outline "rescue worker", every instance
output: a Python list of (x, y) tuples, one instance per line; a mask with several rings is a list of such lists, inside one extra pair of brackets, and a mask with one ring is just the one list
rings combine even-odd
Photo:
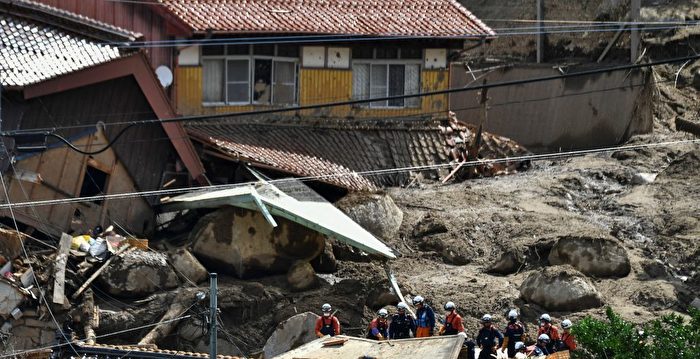
[(383, 340), (388, 338), (388, 311), (383, 308), (378, 311), (378, 317), (372, 320), (369, 325), (367, 337), (368, 339)]
[(575, 336), (571, 334), (572, 322), (566, 318), (561, 324), (563, 331), (561, 338), (560, 350), (564, 350), (575, 351), (577, 347)]
[(540, 319), (540, 326), (537, 333), (538, 337), (542, 334), (546, 334), (548, 337), (548, 349), (550, 354), (555, 352), (559, 345), (561, 338), (558, 331), (556, 327), (551, 324), (551, 317), (547, 314), (542, 314), (539, 319)]
[(503, 345), (503, 336), (498, 329), (496, 329), (493, 325), (492, 315), (486, 314), (480, 319), (483, 326), (479, 331), (477, 337), (477, 344), (481, 350), (479, 357), (479, 359), (491, 359), (492, 355), (496, 355), (497, 348)]
[(322, 315), (316, 322), (315, 329), (315, 333), (317, 337), (322, 337), (326, 335), (334, 336), (340, 334), (340, 324), (338, 318), (331, 314), (332, 308), (330, 304), (326, 303), (322, 305)]
[(403, 301), (397, 304), (397, 313), (392, 316), (389, 328), (389, 339), (406, 339), (416, 335), (416, 326), (414, 318), (408, 312), (408, 307)]
[(417, 307), (416, 314), (416, 327), (417, 327), (415, 336), (416, 338), (433, 336), (434, 332), (435, 322), (435, 315), (433, 309), (427, 304), (422, 296), (418, 295), (413, 298), (413, 304)]
[(535, 348), (533, 352), (533, 356), (537, 357), (538, 356), (549, 355), (555, 353), (549, 349), (550, 345), (550, 337), (546, 334), (540, 334), (538, 337), (537, 342)]
[(455, 335), (459, 333), (464, 332), (463, 322), (461, 317), (456, 311), (456, 305), (452, 302), (447, 302), (444, 306), (446, 313), (445, 322), (443, 327), (439, 330), (439, 335)]
[(521, 341), (519, 341), (515, 343), (514, 348), (515, 353), (513, 357), (516, 359), (522, 359), (527, 358), (526, 347), (525, 343)]
[(504, 332), (504, 339), (502, 349), (507, 349), (508, 358), (512, 358), (515, 357), (516, 350), (515, 347), (516, 342), (524, 342), (525, 330), (524, 326), (518, 319), (518, 314), (517, 310), (513, 309), (508, 312), (508, 318), (509, 322)]

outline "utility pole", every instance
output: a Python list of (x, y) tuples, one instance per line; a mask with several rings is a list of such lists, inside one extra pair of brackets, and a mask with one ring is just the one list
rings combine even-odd
[(210, 273), (210, 326), (209, 330), (210, 334), (210, 359), (216, 359), (217, 355), (217, 290), (217, 273)]
[(536, 46), (537, 52), (537, 63), (542, 63), (544, 59), (544, 40), (545, 36), (544, 31), (544, 0), (536, 0), (537, 26), (538, 29), (537, 34)]
[(640, 29), (641, 25), (639, 24), (640, 16), (641, 0), (631, 0), (631, 5), (630, 16), (633, 22), (632, 26), (630, 44), (630, 62), (635, 63), (639, 55), (640, 39)]

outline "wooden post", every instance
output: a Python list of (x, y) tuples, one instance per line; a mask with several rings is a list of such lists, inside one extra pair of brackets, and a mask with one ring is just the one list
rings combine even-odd
[(94, 330), (97, 325), (95, 318), (96, 317), (95, 312), (94, 300), (92, 290), (88, 289), (84, 295), (82, 315), (82, 322), (86, 339), (85, 342), (89, 345), (94, 345), (96, 341), (96, 335)]
[(170, 307), (160, 320), (158, 325), (156, 326), (139, 341), (138, 345), (143, 345), (154, 344), (159, 340), (170, 334), (178, 324), (178, 321), (173, 319), (180, 317), (186, 311), (185, 303), (187, 303), (185, 300), (184, 294), (192, 294), (188, 291), (183, 292), (175, 297)]
[(54, 304), (59, 304), (63, 305), (65, 301), (64, 291), (65, 287), (65, 272), (68, 256), (68, 254), (73, 237), (63, 232), (60, 240), (59, 251), (56, 258), (55, 271), (55, 276), (52, 300)]
[(544, 0), (536, 0), (537, 25), (538, 31), (536, 43), (537, 49), (537, 63), (542, 63), (544, 59), (544, 36), (545, 38), (544, 29)]
[(638, 23), (640, 19), (641, 0), (631, 0), (631, 5), (630, 16), (633, 22), (632, 27), (631, 33), (630, 50), (630, 62), (635, 63), (639, 55), (640, 39), (640, 32), (639, 28), (642, 26)]

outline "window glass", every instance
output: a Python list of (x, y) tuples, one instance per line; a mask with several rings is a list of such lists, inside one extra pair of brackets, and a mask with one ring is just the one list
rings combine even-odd
[(236, 59), (227, 61), (227, 101), (234, 103), (244, 103), (249, 102), (250, 98), (249, 73), (249, 59)]
[[(416, 94), (420, 92), (420, 65), (405, 65), (405, 94)], [(405, 107), (420, 107), (421, 101), (421, 97), (415, 97), (411, 98), (405, 98)]]
[(256, 55), (274, 56), (274, 49), (275, 49), (273, 44), (261, 44), (257, 45), (253, 45), (253, 54)]
[(294, 62), (274, 61), (274, 76), (273, 99), (275, 104), (291, 104), (295, 103), (296, 94), (295, 90), (296, 76), (296, 65)]
[(227, 48), (227, 55), (249, 55), (250, 53), (250, 45), (245, 44), (247, 45), (228, 45)]
[(422, 49), (419, 48), (403, 47), (401, 49), (401, 58), (404, 59), (422, 59)]
[[(370, 93), (370, 98), (383, 97), (387, 95), (387, 80), (388, 66), (383, 64), (379, 65), (372, 64), (371, 67), (370, 82), (371, 80)], [(378, 101), (370, 103), (372, 107), (383, 107), (387, 106), (387, 101)]]
[(353, 80), (353, 99), (365, 99), (369, 98), (370, 86), (370, 64), (354, 64), (352, 72)]
[(202, 55), (205, 56), (219, 56), (224, 55), (224, 46), (220, 45), (205, 45), (201, 47), (202, 49)]
[(277, 56), (284, 57), (295, 57), (295, 58), (299, 57), (299, 46), (295, 45), (284, 44), (282, 45), (278, 45), (277, 50)]
[(369, 46), (363, 46), (361, 47), (356, 47), (352, 49), (352, 57), (355, 59), (372, 59), (373, 57), (373, 48)]
[(257, 103), (262, 103), (269, 104), (271, 101), (271, 90), (272, 60), (267, 59), (254, 59), (254, 68), (253, 77), (254, 81), (253, 86), (253, 101)]
[[(405, 77), (405, 65), (393, 65), (389, 65), (389, 67), (388, 96), (397, 96), (404, 95)], [(395, 107), (404, 107), (404, 99), (392, 99), (388, 101), (388, 106)]]
[(376, 58), (379, 59), (398, 59), (398, 48), (396, 47), (377, 47), (376, 50)]
[(223, 86), (224, 72), (224, 59), (203, 59), (202, 64), (203, 78), (202, 82), (203, 100), (204, 103), (220, 102), (224, 102), (224, 90)]

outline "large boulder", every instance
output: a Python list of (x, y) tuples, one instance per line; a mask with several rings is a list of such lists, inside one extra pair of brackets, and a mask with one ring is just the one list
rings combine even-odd
[(185, 281), (195, 283), (199, 283), (208, 278), (208, 273), (205, 267), (185, 248), (179, 248), (169, 254), (169, 256), (171, 263), (179, 276)]
[(321, 234), (301, 225), (283, 218), (275, 217), (278, 227), (273, 227), (268, 223), (260, 212), (233, 207), (225, 207), (201, 218), (191, 233), (191, 238), (194, 242), (192, 251), (208, 268), (235, 275), (242, 279), (267, 274), (284, 274), (297, 260), (309, 261), (318, 256), (325, 249), (325, 237)]
[(543, 270), (534, 272), (527, 277), (520, 287), (521, 296), (525, 300), (539, 305), (550, 311), (577, 311), (601, 306), (603, 302), (599, 293), (591, 282), (582, 274), (569, 266), (556, 266), (544, 268)]
[(275, 330), (266, 342), (263, 349), (264, 353), (264, 358), (272, 358), (276, 356), (299, 347), (316, 339), (313, 329), (319, 316), (310, 312), (306, 312), (293, 316), (278, 324)]
[(623, 277), (629, 275), (631, 268), (630, 262), (626, 249), (612, 239), (601, 237), (589, 237), (567, 236), (559, 239), (550, 252), (549, 257), (549, 262), (553, 265), (570, 264), (579, 271), (589, 276), (602, 277)]
[(326, 241), (324, 249), (319, 256), (318, 256), (311, 261), (311, 266), (312, 264), (314, 270), (319, 273), (332, 273), (336, 272), (337, 268), (337, 261), (334, 252), (333, 246), (328, 239)]
[(400, 226), (403, 220), (403, 213), (398, 207), (390, 196), (385, 194), (351, 193), (334, 204), (352, 219), (364, 228), (380, 238), (387, 239), (393, 238), (398, 234)]
[(292, 265), (287, 274), (287, 281), (293, 291), (303, 291), (315, 287), (318, 283), (314, 270), (310, 263), (305, 261), (299, 261)]
[(487, 270), (488, 274), (489, 273), (504, 275), (516, 273), (518, 269), (522, 267), (524, 263), (524, 256), (519, 254), (514, 250), (507, 250), (502, 253), (498, 260), (492, 263)]
[(148, 295), (152, 293), (174, 288), (179, 285), (178, 277), (168, 263), (168, 256), (164, 253), (149, 251), (134, 250), (127, 252), (121, 257), (114, 258), (109, 266), (101, 273), (99, 278), (102, 285), (110, 294), (122, 297), (139, 297)]

